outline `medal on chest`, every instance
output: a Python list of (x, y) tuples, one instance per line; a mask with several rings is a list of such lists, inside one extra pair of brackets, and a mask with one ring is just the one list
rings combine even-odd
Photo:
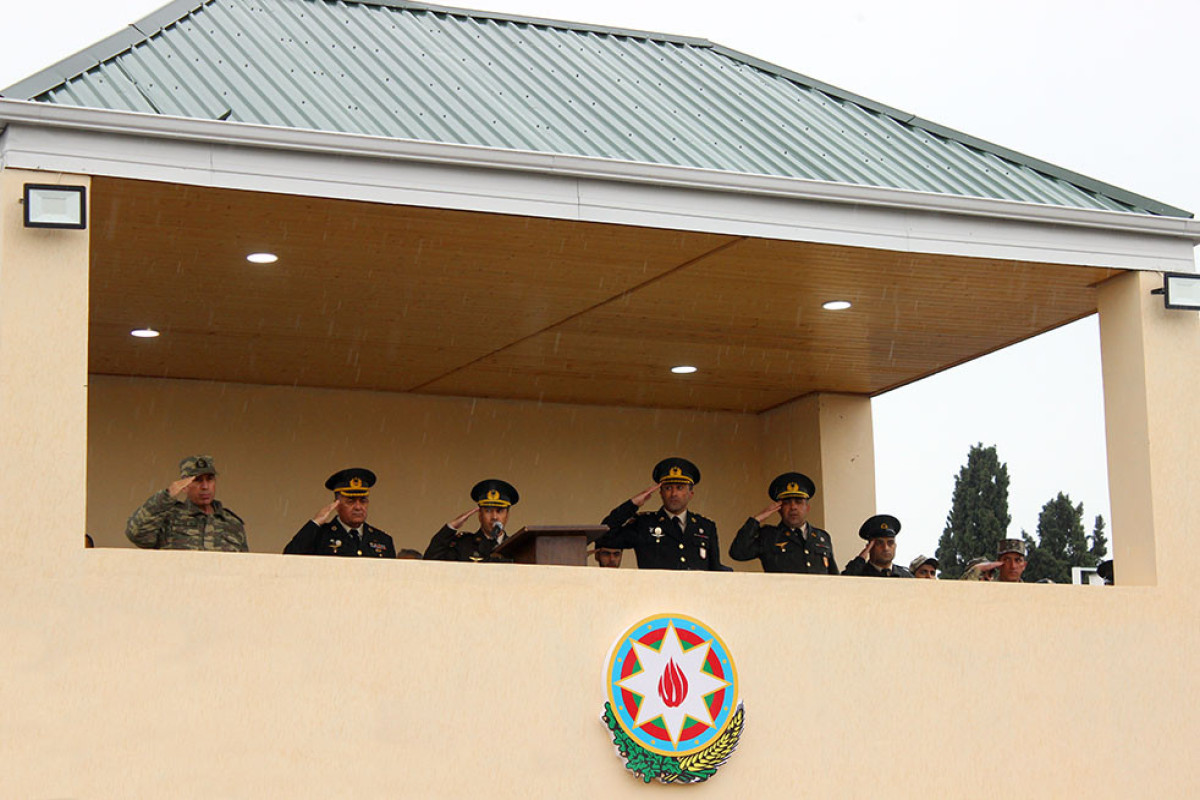
[(662, 538), (664, 534), (661, 527), (656, 527), (652, 530), (651, 534), (657, 543), (660, 543)]

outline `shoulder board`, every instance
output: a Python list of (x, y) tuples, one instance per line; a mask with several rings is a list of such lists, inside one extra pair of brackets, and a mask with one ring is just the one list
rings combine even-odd
[(244, 524), (245, 520), (238, 515), (238, 514), (227, 507), (223, 506), (224, 511)]

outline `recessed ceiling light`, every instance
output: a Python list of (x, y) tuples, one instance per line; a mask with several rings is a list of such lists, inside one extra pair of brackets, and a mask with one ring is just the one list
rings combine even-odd
[(849, 301), (841, 300), (836, 300), (834, 301), (830, 301), (823, 304), (824, 309), (833, 311), (850, 309), (852, 305)]
[(261, 252), (247, 255), (246, 259), (251, 263), (258, 264), (268, 264), (275, 263), (278, 259), (278, 255), (271, 253)]
[(671, 368), (671, 372), (677, 374), (691, 374), (697, 372), (697, 367), (688, 365), (679, 365)]
[(135, 329), (130, 331), (131, 335), (138, 338), (155, 338), (160, 335), (159, 331), (151, 328), (144, 328), (142, 329)]

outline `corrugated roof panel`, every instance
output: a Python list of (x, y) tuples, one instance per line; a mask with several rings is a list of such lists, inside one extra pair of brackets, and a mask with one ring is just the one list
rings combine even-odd
[(39, 101), (500, 148), (578, 155), (1085, 208), (1179, 215), (1187, 213), (966, 136), (732, 51), (697, 40), (461, 10), (431, 9), (397, 0), (367, 3), (356, 0), (181, 0), (153, 16), (141, 41), (127, 31), (58, 66), (101, 63), (62, 82), (52, 69), (12, 87)]

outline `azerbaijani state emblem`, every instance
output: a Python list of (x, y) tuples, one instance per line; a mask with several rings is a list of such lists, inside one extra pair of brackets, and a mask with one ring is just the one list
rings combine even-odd
[(606, 665), (607, 700), (603, 720), (626, 767), (645, 782), (688, 783), (707, 781), (736, 749), (745, 721), (734, 660), (720, 637), (702, 622), (679, 614), (661, 614), (642, 620), (623, 634), (614, 644)]

